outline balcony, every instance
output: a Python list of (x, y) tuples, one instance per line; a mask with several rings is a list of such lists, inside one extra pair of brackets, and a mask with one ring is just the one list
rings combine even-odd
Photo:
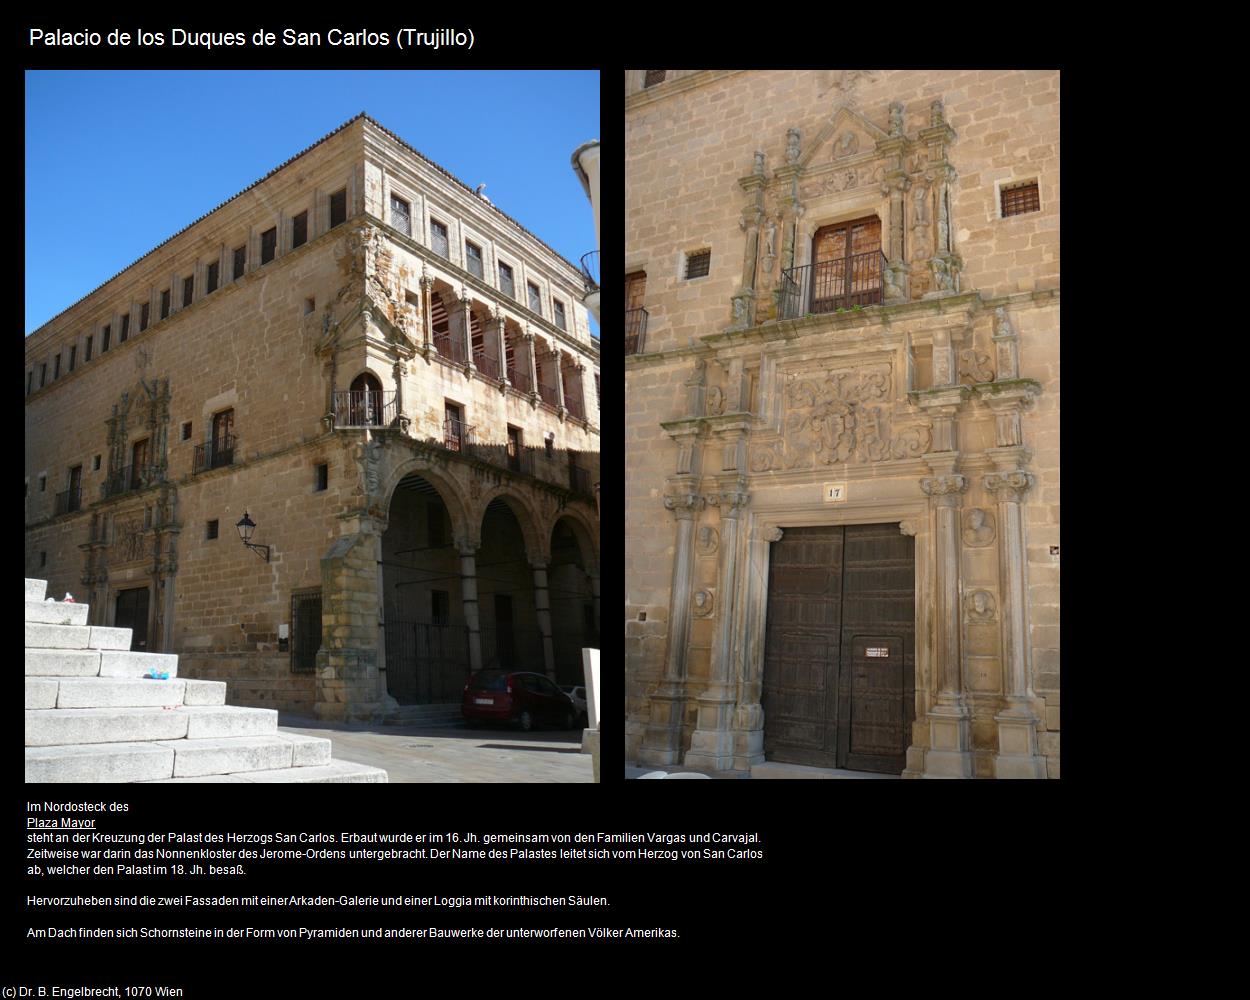
[(465, 357), (463, 338), (459, 335), (454, 336), (449, 332), (440, 332), (436, 330), (433, 337), (433, 342), (438, 355), (445, 360), (458, 364), (464, 363)]
[(809, 314), (825, 313), (882, 303), (882, 278), (887, 258), (878, 250), (873, 252), (782, 270), (780, 309), (782, 318), (796, 318)]
[(582, 256), (580, 263), (587, 294), (599, 291), (599, 251), (593, 251)]
[(640, 354), (644, 352), (648, 315), (647, 310), (640, 308), (625, 311), (625, 355)]
[(60, 515), (75, 512), (81, 509), (81, 487), (56, 494), (55, 501), (55, 515)]
[(496, 383), (500, 382), (500, 367), (497, 357), (483, 349), (474, 351), (474, 364), (480, 374), (486, 378)]
[(106, 477), (103, 488), (103, 497), (107, 498), (119, 495), (130, 491), (144, 488), (158, 481), (159, 470), (156, 466), (140, 465), (129, 465), (124, 467), (110, 471)]
[(532, 391), (532, 382), (527, 364), (523, 363), (519, 367), (514, 364), (509, 366), (508, 371), (508, 379), (513, 388), (521, 392), (528, 393)]
[(194, 450), (192, 474), (196, 474), (233, 464), (233, 455), (237, 438), (233, 435), (226, 435), (221, 438), (202, 445), (197, 445)]
[(559, 403), (559, 394), (556, 386), (540, 381), (538, 389), (541, 402), (549, 409), (553, 411), (557, 410)]
[(388, 427), (395, 423), (397, 415), (397, 393), (393, 391), (373, 391), (372, 390), (338, 391), (333, 393), (333, 414), (336, 427)]
[(588, 471), (579, 467), (570, 465), (569, 469), (570, 489), (575, 493), (589, 496), (593, 495), (590, 482), (590, 475)]
[(468, 455), (472, 453), (475, 431), (475, 426), (465, 424), (461, 421), (448, 417), (444, 422), (444, 447), (448, 450)]

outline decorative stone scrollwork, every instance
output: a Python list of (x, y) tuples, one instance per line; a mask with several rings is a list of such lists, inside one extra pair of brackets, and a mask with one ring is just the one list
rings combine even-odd
[(707, 499), (708, 504), (718, 507), (722, 518), (736, 519), (749, 503), (750, 494), (742, 490), (727, 490), (719, 493), (708, 494)]
[(905, 520), (900, 522), (900, 534), (904, 536), (913, 537), (916, 535), (917, 529), (915, 522), (910, 520)]
[(968, 481), (964, 475), (952, 474), (945, 476), (928, 477), (921, 480), (920, 484), (923, 491), (928, 496), (938, 498), (956, 496), (963, 493), (967, 489)]
[(789, 386), (786, 397), (787, 409), (781, 440), (756, 445), (752, 450), (750, 467), (753, 472), (796, 469), (854, 461), (863, 462), (919, 457), (929, 448), (931, 431), (922, 424), (893, 432), (887, 407), (890, 393), (890, 370), (888, 364), (830, 373), (823, 381), (803, 379)]
[(772, 544), (773, 543), (781, 541), (785, 530), (780, 527), (773, 527), (762, 531), (762, 539)]
[(972, 384), (988, 382), (994, 380), (994, 373), (989, 355), (971, 348), (961, 351), (959, 372), (961, 382)]
[(995, 495), (1000, 502), (1020, 502), (1027, 491), (1032, 488), (1036, 478), (1022, 469), (1005, 474), (992, 474), (985, 476), (983, 483), (986, 490)]
[(971, 508), (965, 515), (963, 521), (963, 540), (966, 547), (983, 547), (992, 543), (995, 536), (995, 520), (993, 514), (981, 508)]
[(690, 519), (705, 507), (705, 498), (695, 493), (678, 493), (676, 494), (666, 494), (663, 499), (664, 507), (675, 515), (678, 520)]
[(985, 590), (976, 590), (966, 596), (965, 600), (966, 616), (969, 622), (991, 622), (996, 620), (996, 603), (992, 594)]

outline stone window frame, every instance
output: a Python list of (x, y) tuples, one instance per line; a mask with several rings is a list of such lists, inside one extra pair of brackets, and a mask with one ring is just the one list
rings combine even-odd
[[(462, 266), (465, 271), (469, 271), (467, 253), (464, 249), (465, 242), (471, 242), (480, 249), (483, 269), (483, 276), (479, 279), (492, 287), (498, 288), (498, 255), (492, 238), (486, 233), (477, 229), (468, 221), (461, 218), (458, 222), (458, 236), (462, 258)], [(453, 238), (449, 229), (449, 247)], [(494, 271), (494, 279), (485, 277)]]
[(802, 222), (798, 230), (794, 255), (794, 268), (812, 265), (813, 240), (817, 231), (828, 226), (857, 220), (869, 216), (877, 216), (881, 226), (881, 250), (888, 255), (889, 201), (888, 197), (866, 191), (858, 196), (840, 203), (836, 195), (831, 199), (816, 199), (805, 211)]
[[(403, 189), (392, 184), (388, 186), (386, 201), (386, 220), (388, 225), (397, 232), (419, 243), (423, 242), (415, 234), (418, 228), (413, 226), (415, 199)], [(408, 229), (406, 233), (398, 228), (393, 207), (397, 201), (407, 206), (408, 212)]]
[[(546, 318), (543, 310), (544, 292), (543, 286), (527, 274), (525, 281), (526, 285), (526, 293), (525, 305), (530, 311), (543, 318)], [(537, 309), (535, 309), (530, 296), (531, 289), (536, 294), (537, 302)]]
[[(485, 281), (486, 265), (486, 256), (484, 248), (480, 242), (470, 239), (466, 236), (463, 240), (464, 246), (464, 254), (465, 270), (472, 274), (480, 280)], [(469, 265), (470, 257), (468, 250), (470, 246), (474, 247), (478, 252), (477, 260), (482, 270), (481, 274), (476, 274)]]
[[(495, 287), (514, 302), (524, 304), (517, 297), (517, 287), (519, 266), (515, 263), (506, 259), (496, 250), (494, 271), (496, 280)], [(512, 292), (505, 292), (500, 271), (500, 267), (507, 267), (511, 273), (512, 285)]]
[[(452, 258), (452, 225), (441, 217), (444, 213), (431, 211), (428, 216), (429, 236), (429, 249), (437, 255), (450, 262)], [(442, 238), (447, 252), (441, 254), (435, 244), (435, 235), (434, 230), (436, 226), (443, 230)]]
[[(1040, 175), (1035, 173), (1021, 177), (1006, 178), (994, 181), (994, 214), (993, 218), (997, 221), (1007, 221), (1022, 217), (1033, 217), (1041, 214), (1046, 208), (1041, 196)], [(1038, 202), (1039, 206), (1037, 210), (1005, 216), (1002, 213), (1002, 189), (1027, 185), (1031, 183), (1036, 184), (1038, 189)]]

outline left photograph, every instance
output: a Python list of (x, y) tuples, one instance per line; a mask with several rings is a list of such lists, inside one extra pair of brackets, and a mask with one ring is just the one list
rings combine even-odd
[[(25, 599), (25, 770), (27, 782), (597, 782), (597, 673), (600, 621), (600, 351), (597, 310), (599, 74), (590, 72), (36, 73), (26, 74)], [(496, 101), (501, 92), (545, 109), (541, 134)], [(72, 254), (48, 252), (47, 231), (75, 232)], [(436, 109), (452, 95), (474, 115)]]

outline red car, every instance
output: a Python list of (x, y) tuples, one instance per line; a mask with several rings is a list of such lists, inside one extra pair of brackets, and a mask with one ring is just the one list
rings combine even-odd
[(543, 723), (567, 729), (576, 728), (580, 715), (572, 700), (544, 675), (531, 672), (511, 672), (499, 670), (482, 670), (472, 675), (463, 691), (462, 713), (467, 721), (515, 722), (522, 731), (530, 731), (538, 724)]

